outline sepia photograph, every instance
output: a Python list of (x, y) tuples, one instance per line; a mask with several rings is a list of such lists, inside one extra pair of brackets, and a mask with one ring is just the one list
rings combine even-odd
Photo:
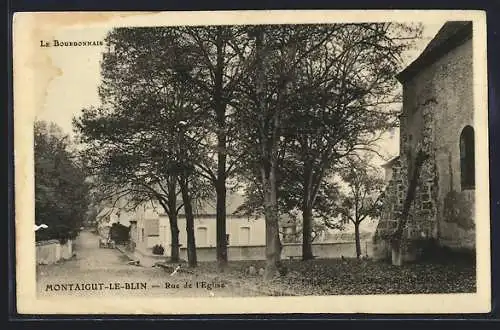
[(488, 148), (485, 14), (472, 11), (345, 11), (273, 11), (269, 12), (143, 13), (23, 13), (14, 17), (14, 104), (16, 187), (16, 265), (18, 310), (34, 314), (82, 313), (145, 314), (368, 312), (386, 313), (489, 312), (490, 304)]

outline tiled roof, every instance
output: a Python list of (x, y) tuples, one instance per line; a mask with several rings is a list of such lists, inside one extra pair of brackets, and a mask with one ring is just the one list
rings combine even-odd
[[(238, 207), (242, 205), (245, 199), (241, 194), (236, 192), (232, 192), (228, 190), (226, 194), (226, 213), (229, 217), (229, 215), (233, 215)], [(195, 215), (212, 216), (216, 216), (216, 200), (214, 197), (213, 199), (201, 202), (193, 206)], [(183, 216), (184, 214), (184, 210), (182, 207), (178, 215)], [(179, 201), (179, 206), (181, 202), (183, 201)]]

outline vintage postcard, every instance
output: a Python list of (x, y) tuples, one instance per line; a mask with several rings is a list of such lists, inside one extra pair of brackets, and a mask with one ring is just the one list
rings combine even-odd
[(356, 313), (489, 313), (491, 300), (486, 44), (486, 18), (481, 11), (309, 11), (141, 12), (101, 12), (16, 13), (13, 20), (13, 45), (16, 269), (17, 311), (21, 314), (143, 314)]

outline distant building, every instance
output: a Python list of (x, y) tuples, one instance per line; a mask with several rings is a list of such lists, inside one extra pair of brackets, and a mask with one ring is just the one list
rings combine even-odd
[(99, 214), (97, 216), (97, 222), (103, 224), (107, 224), (111, 225), (114, 223), (119, 223), (125, 226), (129, 226), (131, 221), (137, 217), (137, 210), (130, 210), (130, 201), (123, 197), (115, 201), (108, 200), (102, 203)]
[[(243, 198), (240, 194), (228, 193), (226, 203), (226, 238), (229, 246), (244, 246), (248, 247), (265, 245), (265, 223), (263, 217), (251, 217), (233, 214), (236, 210), (243, 202)], [(164, 255), (169, 255), (171, 250), (171, 238), (169, 218), (159, 207), (155, 208), (145, 204), (141, 210), (137, 213), (136, 220), (137, 222), (133, 224), (133, 235), (132, 239), (137, 242), (136, 247), (144, 249), (149, 249), (157, 244), (161, 244), (165, 249)], [(195, 239), (197, 250), (206, 250), (215, 251), (216, 243), (216, 210), (214, 201), (207, 201), (195, 208), (195, 221), (194, 225)], [(177, 222), (179, 230), (179, 243), (181, 246), (181, 254), (185, 253), (187, 247), (186, 220), (183, 207), (181, 208), (178, 215)]]
[[(400, 140), (400, 155), (386, 165), (387, 184), (384, 215), (380, 221), (376, 232), (378, 256), (382, 257), (390, 254), (387, 236), (395, 229), (415, 167), (415, 157), (421, 149), (429, 156), (421, 168), (415, 198), (411, 206), (409, 221), (403, 233), (410, 243), (422, 240), (435, 239), (439, 244), (455, 249), (465, 249), (473, 251), (475, 247), (474, 197), (475, 193), (474, 120), (472, 57), (472, 22), (447, 22), (430, 42), (419, 57), (397, 76), (403, 87), (403, 110), (401, 115)], [(415, 253), (410, 244), (404, 256), (410, 259), (415, 258)]]
[(134, 214), (129, 222), (130, 224), (130, 238), (135, 244), (136, 248), (144, 250), (152, 248), (154, 245), (163, 243), (160, 237), (161, 230), (160, 229), (160, 218), (158, 209), (153, 203), (143, 203), (135, 209)]
[[(228, 193), (226, 203), (226, 237), (228, 245), (228, 260), (258, 260), (265, 259), (265, 246), (266, 228), (264, 216), (249, 217), (235, 214), (236, 209), (243, 203), (244, 197), (237, 193)], [(169, 256), (171, 252), (171, 236), (169, 218), (160, 208), (147, 203), (137, 209), (135, 219), (131, 223), (130, 236), (138, 252), (146, 255), (151, 254), (152, 248), (157, 244), (164, 246), (164, 256)], [(216, 214), (215, 201), (207, 201), (195, 208), (194, 229), (198, 260), (204, 261), (216, 260)], [(345, 231), (331, 230), (323, 233), (313, 241), (313, 253), (321, 258), (351, 257), (355, 256), (354, 235), (354, 229), (348, 223)], [(282, 217), (280, 225), (280, 235), (283, 246), (282, 258), (301, 257), (301, 233), (295, 222), (286, 217)], [(187, 245), (186, 222), (184, 211), (181, 207), (177, 220), (179, 232), (180, 258), (187, 260)], [(368, 220), (362, 226), (362, 252), (371, 255), (372, 251), (371, 240), (376, 224)]]

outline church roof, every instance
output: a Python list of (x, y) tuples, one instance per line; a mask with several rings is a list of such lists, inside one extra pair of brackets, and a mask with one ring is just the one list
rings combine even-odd
[(435, 36), (429, 43), (420, 56), (401, 72), (396, 77), (399, 81), (403, 83), (411, 78), (420, 71), (436, 61), (450, 51), (472, 37), (472, 21), (450, 21), (445, 23)]

